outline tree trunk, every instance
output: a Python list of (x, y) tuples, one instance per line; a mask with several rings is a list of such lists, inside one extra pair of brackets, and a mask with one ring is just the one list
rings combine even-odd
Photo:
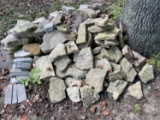
[(149, 57), (153, 54), (155, 54), (160, 53), (160, 0), (126, 0), (124, 7), (120, 16), (120, 19), (124, 25), (128, 36), (129, 38), (128, 43), (132, 49), (133, 49), (143, 55)]

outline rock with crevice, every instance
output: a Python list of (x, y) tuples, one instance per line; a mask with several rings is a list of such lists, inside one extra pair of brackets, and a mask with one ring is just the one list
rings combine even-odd
[(79, 87), (70, 87), (66, 89), (67, 93), (69, 97), (72, 102), (80, 102), (81, 101), (80, 96), (80, 94)]
[(49, 18), (53, 20), (50, 21), (54, 23), (54, 25), (56, 25), (61, 23), (62, 16), (62, 13), (58, 12), (60, 11), (56, 11), (54, 12), (49, 14)]
[(122, 71), (115, 71), (111, 73), (109, 73), (109, 80), (112, 81), (116, 80), (120, 80), (124, 78), (125, 78), (125, 73)]
[(133, 60), (133, 56), (131, 48), (127, 45), (125, 45), (122, 50), (122, 53), (126, 59), (130, 61), (131, 60)]
[(108, 15), (104, 15), (106, 16), (103, 18), (99, 18), (95, 24), (97, 26), (101, 27), (105, 27), (107, 24), (109, 19)]
[(115, 62), (110, 62), (112, 67), (112, 70), (115, 71), (121, 71), (121, 65), (114, 63)]
[(77, 46), (74, 41), (72, 41), (65, 44), (66, 50), (66, 51), (68, 55), (79, 51), (78, 47)]
[(65, 83), (67, 87), (75, 87), (73, 86), (81, 87), (83, 82), (83, 80), (69, 77), (65, 79)]
[(95, 60), (95, 68), (98, 68), (103, 69), (107, 71), (112, 70), (111, 65), (109, 61), (106, 59), (104, 58), (100, 60)]

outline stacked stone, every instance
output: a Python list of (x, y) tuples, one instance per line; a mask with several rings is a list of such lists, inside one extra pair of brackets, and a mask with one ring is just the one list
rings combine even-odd
[[(34, 57), (35, 61), (33, 66), (41, 70), (40, 79), (45, 80), (50, 79), (49, 92), (51, 102), (56, 103), (61, 101), (66, 98), (66, 91), (69, 98), (74, 102), (78, 102), (82, 101), (85, 108), (89, 106), (100, 99), (99, 93), (105, 89), (108, 93), (112, 94), (114, 100), (117, 100), (127, 86), (129, 82), (134, 82), (136, 76), (138, 75), (142, 82), (146, 83), (154, 78), (153, 71), (153, 66), (146, 63), (146, 58), (135, 52), (136, 51), (131, 50), (129, 46), (125, 45), (121, 51), (120, 46), (120, 40), (118, 39), (119, 35), (122, 35), (122, 31), (116, 27), (114, 21), (110, 20), (107, 14), (102, 14), (101, 11), (102, 4), (94, 4), (92, 5), (81, 5), (77, 10), (72, 7), (62, 6), (62, 11), (56, 11), (50, 14), (48, 20), (44, 18), (39, 18), (33, 22), (25, 21), (18, 21), (16, 27), (12, 29), (12, 31), (9, 38), (5, 38), (1, 43), (10, 48), (16, 47), (15, 44), (16, 42), (19, 47), (23, 45), (22, 50), (15, 52), (15, 56), (20, 53), (23, 52), (22, 56), (25, 57), (30, 55)], [(139, 81), (128, 88), (128, 90), (130, 95), (137, 98), (137, 99), (141, 99), (143, 96), (141, 88), (141, 82)], [(27, 39), (29, 41), (24, 41)]]

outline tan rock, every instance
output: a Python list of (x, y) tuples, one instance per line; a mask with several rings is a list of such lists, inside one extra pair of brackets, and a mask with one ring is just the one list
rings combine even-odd
[(22, 49), (31, 53), (31, 54), (38, 55), (39, 55), (41, 51), (40, 50), (39, 44), (35, 43), (31, 44), (24, 45)]

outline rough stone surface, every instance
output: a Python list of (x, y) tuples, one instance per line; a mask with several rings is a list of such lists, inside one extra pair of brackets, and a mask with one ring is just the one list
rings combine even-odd
[(49, 14), (49, 18), (53, 20), (50, 21), (54, 23), (54, 25), (60, 24), (58, 23), (61, 23), (62, 15), (63, 14), (57, 11), (54, 12)]
[(81, 97), (82, 103), (83, 101), (83, 106), (87, 108), (88, 107), (92, 104), (99, 100), (100, 98), (99, 94), (94, 91), (90, 86), (84, 86), (80, 88)]
[(70, 87), (66, 89), (67, 93), (69, 97), (72, 102), (80, 102), (81, 101), (80, 96), (79, 87)]
[(70, 41), (72, 42), (69, 42), (65, 44), (66, 48), (66, 50), (67, 54), (71, 54), (79, 51), (77, 46), (74, 41)]
[(94, 18), (97, 16), (97, 15), (95, 10), (88, 8), (82, 8), (82, 6), (79, 10), (83, 12), (89, 16), (87, 17)]
[(65, 34), (60, 33), (62, 32), (55, 31), (54, 32), (46, 33), (43, 37), (43, 42), (40, 47), (41, 47), (41, 49), (43, 53), (47, 53), (51, 51), (52, 51), (52, 49), (56, 47), (56, 45), (60, 43), (64, 43), (66, 40), (67, 42), (67, 40), (64, 35)]
[(95, 24), (96, 26), (103, 27), (107, 25), (109, 18), (107, 14), (104, 18), (99, 18)]
[(138, 99), (141, 99), (143, 97), (141, 85), (141, 84), (140, 80), (139, 82), (137, 82), (129, 87), (128, 90), (129, 94), (134, 97)]
[(69, 76), (74, 78), (81, 79), (85, 78), (86, 74), (86, 72), (79, 69), (74, 65), (71, 65), (68, 69), (66, 73), (66, 76)]
[(62, 11), (65, 13), (69, 13), (67, 14), (71, 13), (76, 10), (74, 7), (70, 6), (62, 6)]
[(132, 60), (133, 58), (133, 56), (131, 48), (127, 45), (125, 45), (122, 50), (122, 53), (127, 60)]
[(15, 58), (24, 57), (28, 57), (33, 55), (31, 53), (24, 50), (19, 50), (15, 52), (14, 55)]
[(41, 51), (40, 50), (40, 46), (39, 48), (40, 44), (36, 43), (31, 43), (33, 44), (28, 44), (24, 45), (22, 49), (29, 52), (34, 55), (39, 55)]
[(95, 48), (92, 50), (93, 55), (94, 54), (95, 56), (95, 54), (99, 54), (101, 52), (102, 48), (103, 47), (99, 46)]
[(112, 81), (116, 80), (120, 80), (124, 78), (125, 78), (125, 73), (122, 71), (115, 71), (111, 73), (109, 73), (109, 80)]
[(113, 71), (121, 71), (121, 65), (117, 64), (113, 62), (110, 62), (112, 67)]
[(112, 47), (108, 50), (107, 50), (104, 48), (102, 49), (101, 54), (102, 58), (105, 58), (111, 61), (118, 63), (122, 57), (122, 54), (118, 47), (115, 46), (114, 48), (114, 46)]
[(142, 82), (147, 83), (149, 81), (154, 79), (153, 66), (148, 64), (149, 63), (147, 63), (138, 74), (138, 75)]
[(34, 66), (41, 70), (40, 75), (40, 79), (50, 78), (51, 77), (55, 76), (54, 70), (50, 60), (49, 60), (48, 56), (43, 56), (39, 58), (38, 58), (35, 62)]
[(65, 91), (66, 87), (63, 80), (59, 78), (54, 77), (50, 79), (49, 92), (50, 99), (52, 103), (57, 103), (61, 101), (66, 98), (66, 96)]
[(55, 68), (62, 72), (63, 71), (67, 69), (71, 62), (71, 61), (68, 56), (63, 56), (61, 57), (56, 60), (55, 59), (54, 65), (57, 67)]
[(103, 86), (104, 82), (107, 72), (108, 71), (101, 69), (98, 68), (94, 69), (90, 69), (90, 70), (87, 74), (86, 76), (85, 83), (94, 88), (95, 92), (99, 93), (100, 92), (103, 90)]
[(51, 61), (53, 62), (57, 59), (61, 57), (66, 55), (65, 45), (63, 44), (57, 44), (57, 45), (51, 52), (48, 57), (50, 60)]
[(105, 31), (104, 30), (104, 29), (95, 25), (96, 26), (92, 26), (88, 28), (88, 31), (92, 33), (97, 33)]
[(123, 58), (120, 62), (120, 64), (124, 73), (126, 74), (126, 80), (129, 82), (133, 82), (135, 77), (137, 74), (137, 73), (133, 67), (132, 64), (130, 64), (126, 58)]
[(67, 87), (75, 87), (73, 86), (81, 87), (82, 85), (83, 80), (82, 82), (82, 80), (69, 77), (65, 79), (65, 83)]
[(76, 64), (75, 65), (80, 69), (84, 70), (88, 69), (93, 68), (93, 57), (92, 52), (90, 47), (86, 48), (85, 48), (80, 51), (78, 55), (78, 59), (76, 60)]
[(103, 69), (107, 71), (112, 70), (110, 63), (107, 59), (104, 58), (100, 60), (95, 60), (95, 68), (98, 68)]
[(17, 96), (18, 100), (17, 98), (18, 102), (19, 103), (25, 101), (27, 98), (25, 87), (25, 86), (21, 84), (18, 84), (16, 85), (17, 89), (17, 94), (18, 98)]
[(64, 71), (62, 72), (57, 69), (55, 71), (57, 77), (62, 78), (66, 78), (66, 71)]
[(114, 41), (112, 40), (105, 40), (104, 43), (106, 46), (115, 46), (119, 44), (119, 41), (115, 40)]
[(52, 22), (47, 24), (44, 26), (45, 31), (48, 32), (52, 32), (54, 28), (54, 24)]
[(78, 44), (86, 43), (87, 41), (87, 34), (86, 25), (82, 23), (83, 24), (80, 24), (78, 31), (78, 36), (76, 42)]
[(113, 97), (114, 100), (117, 100), (121, 94), (124, 90), (128, 83), (125, 81), (121, 80), (118, 80), (110, 82), (108, 88), (107, 87), (107, 92), (111, 93)]

